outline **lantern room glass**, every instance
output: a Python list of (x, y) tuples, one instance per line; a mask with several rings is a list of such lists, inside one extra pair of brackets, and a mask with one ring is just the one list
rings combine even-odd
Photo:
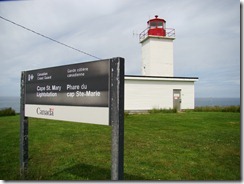
[(165, 30), (165, 23), (161, 21), (153, 21), (149, 23), (149, 27), (150, 29), (159, 28), (164, 28)]

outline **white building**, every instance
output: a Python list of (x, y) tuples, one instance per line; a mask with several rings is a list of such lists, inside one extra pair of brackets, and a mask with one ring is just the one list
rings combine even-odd
[(194, 109), (195, 105), (194, 84), (198, 79), (197, 77), (174, 77), (173, 70), (173, 41), (175, 38), (175, 29), (166, 29), (166, 21), (155, 16), (155, 18), (148, 21), (148, 28), (139, 35), (139, 39), (142, 46), (142, 67), (141, 65), (142, 76), (135, 76), (129, 75), (125, 76), (125, 111), (135, 111), (155, 109), (171, 109), (176, 108), (177, 110), (186, 109)]

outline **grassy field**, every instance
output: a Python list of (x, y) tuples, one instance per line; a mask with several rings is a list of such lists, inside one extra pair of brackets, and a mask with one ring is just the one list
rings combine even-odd
[[(206, 112), (187, 112), (183, 113), (156, 113), (140, 115), (126, 115), (125, 120), (124, 180), (240, 180), (241, 175), (240, 170), (241, 165), (240, 160), (240, 113)], [(29, 169), (27, 179), (34, 180), (110, 180), (111, 156), (111, 127), (106, 126), (46, 120), (30, 118), (29, 123)], [(0, 117), (0, 179), (5, 180), (16, 180), (20, 179), (19, 174), (19, 116), (13, 116), (9, 117)]]

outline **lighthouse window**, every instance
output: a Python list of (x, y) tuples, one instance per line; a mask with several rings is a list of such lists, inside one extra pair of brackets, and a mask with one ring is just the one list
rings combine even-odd
[(165, 24), (163, 22), (157, 21), (153, 21), (155, 22), (150, 22), (150, 28), (164, 28)]
[(159, 28), (163, 28), (163, 22), (158, 22), (158, 24), (157, 24)]
[(150, 28), (156, 28), (157, 24), (156, 22), (150, 22)]

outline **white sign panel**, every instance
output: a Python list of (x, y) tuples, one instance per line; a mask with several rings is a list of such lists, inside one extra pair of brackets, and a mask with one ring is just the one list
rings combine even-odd
[(29, 117), (43, 118), (46, 119), (61, 120), (77, 122), (82, 122), (95, 124), (99, 124), (103, 125), (103, 124), (107, 125), (109, 121), (109, 108), (103, 107), (89, 107), (69, 106), (62, 106), (42, 105), (38, 105), (26, 104), (25, 106), (26, 116)]

